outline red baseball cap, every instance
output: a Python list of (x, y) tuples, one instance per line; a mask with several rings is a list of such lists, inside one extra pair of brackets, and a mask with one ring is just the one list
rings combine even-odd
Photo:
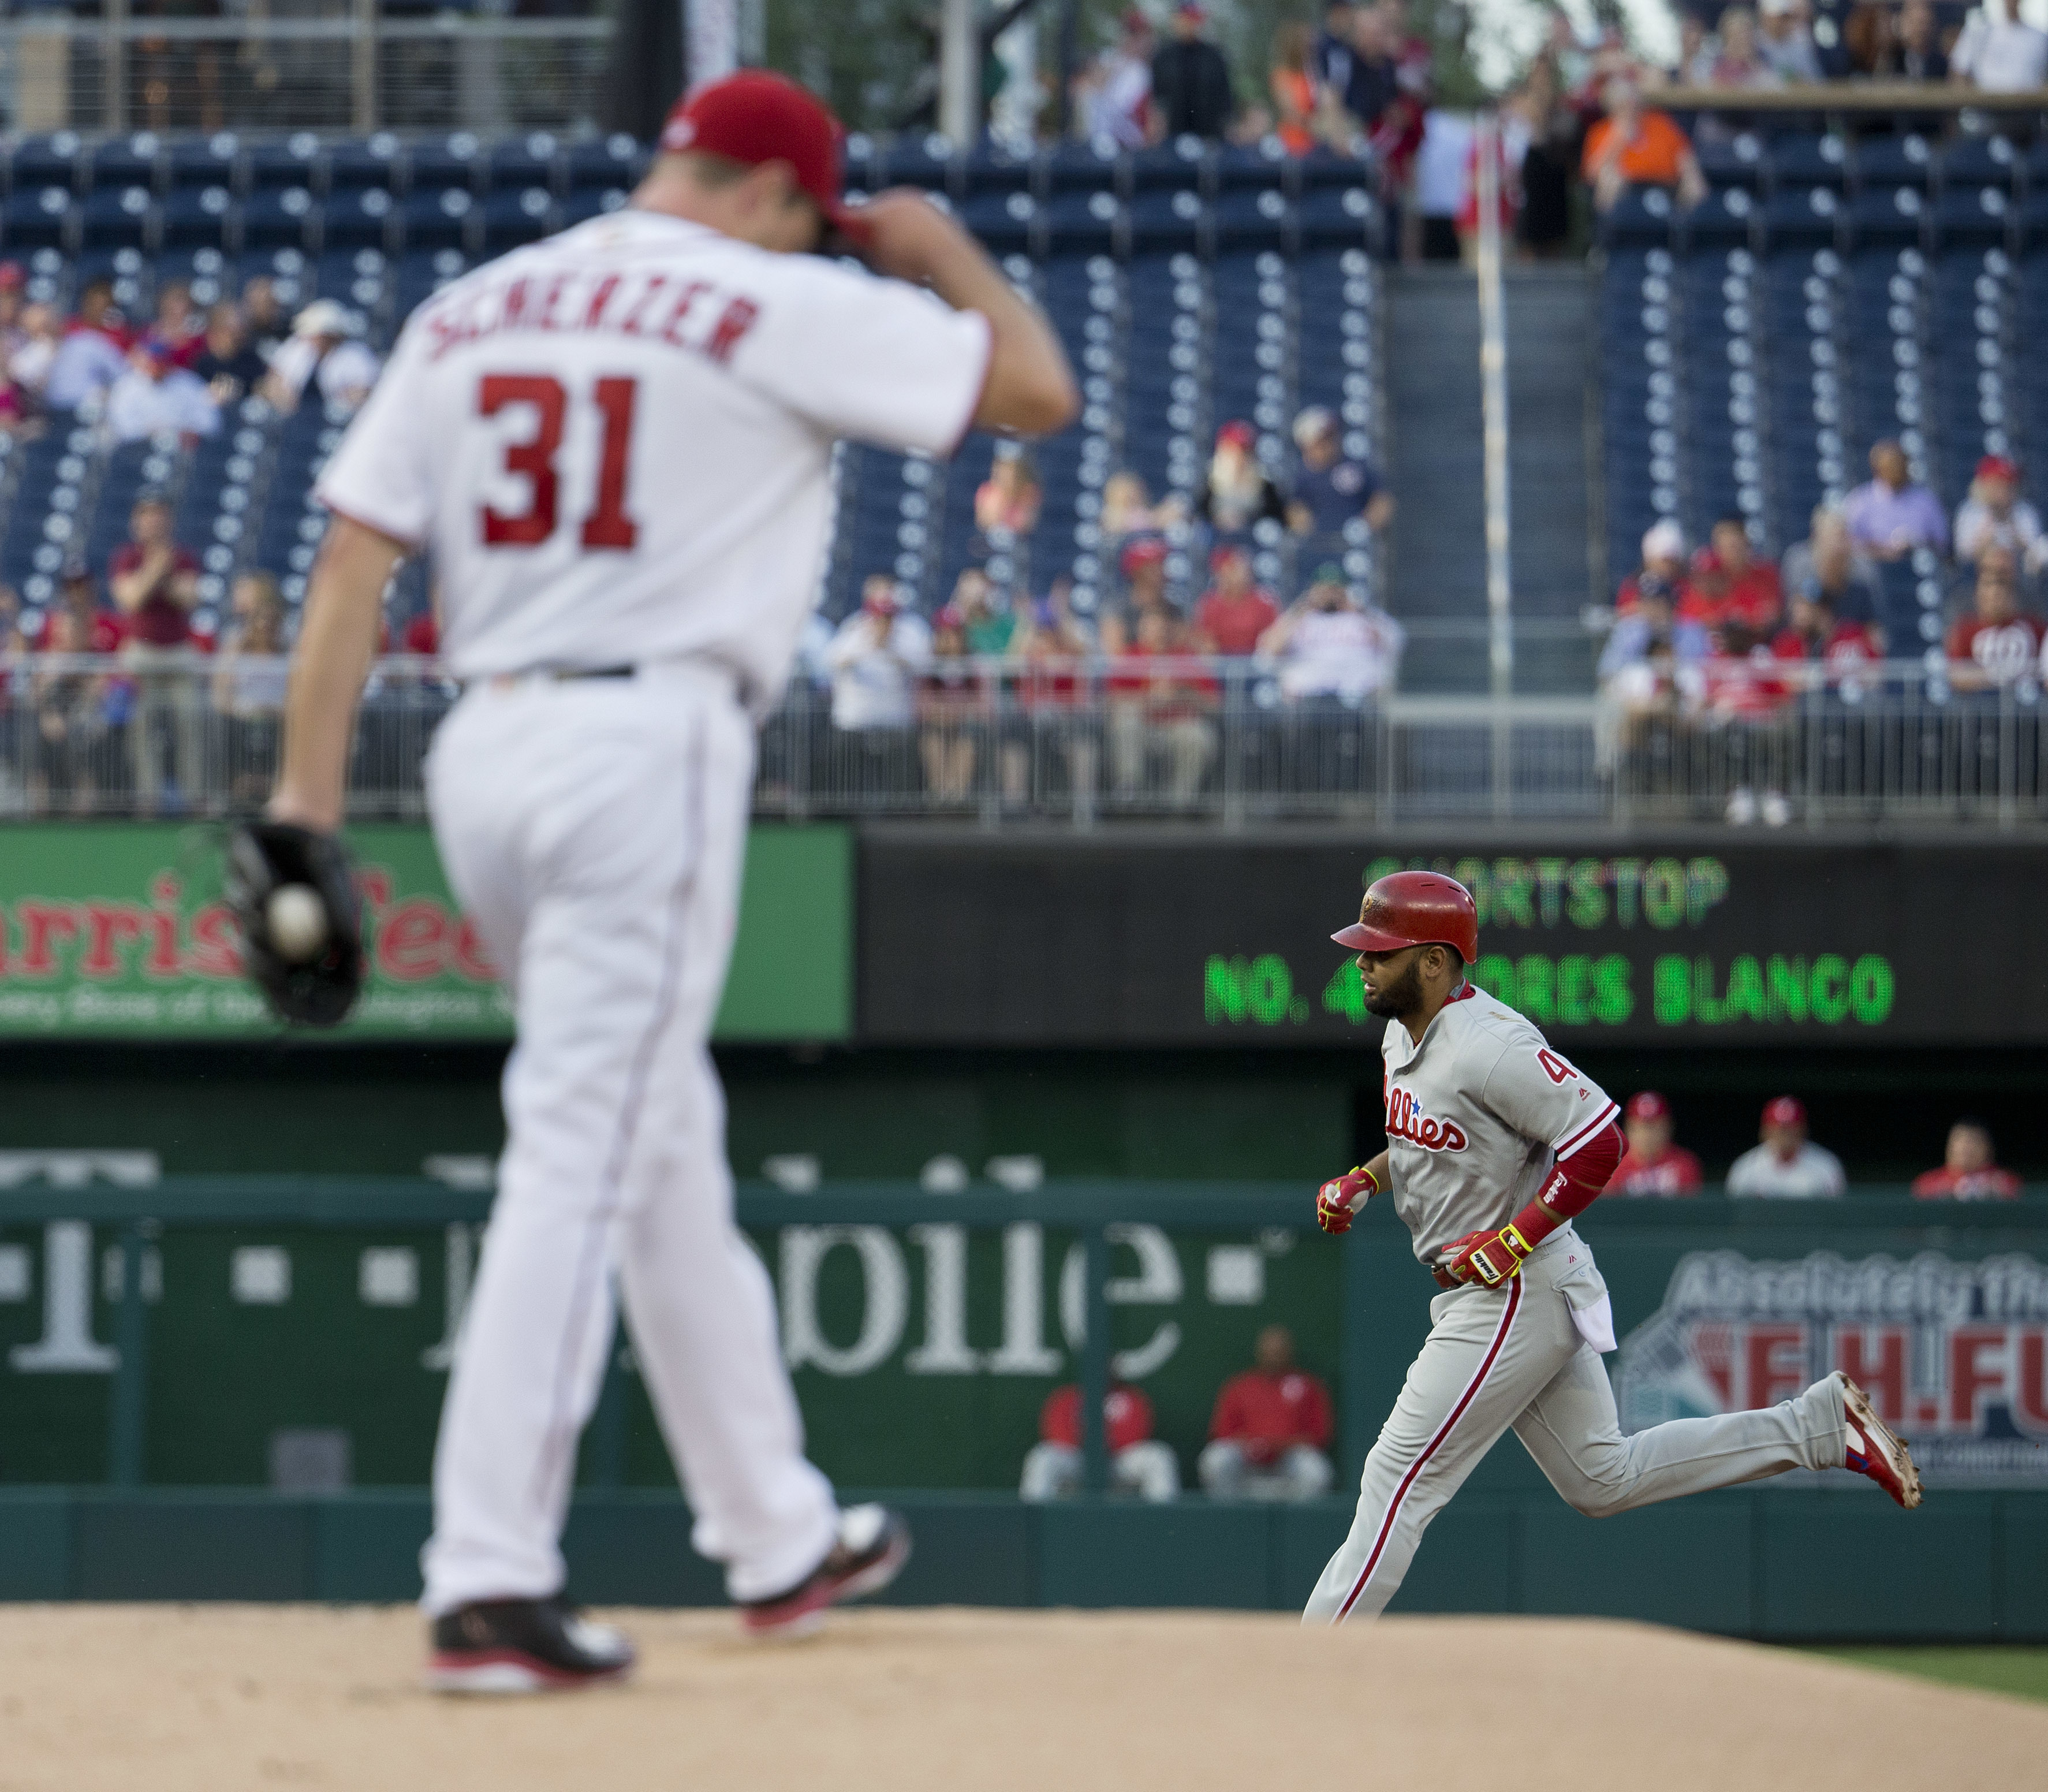
[(1654, 1120), (1670, 1119), (1672, 1110), (1666, 1099), (1655, 1091), (1643, 1091), (1631, 1096), (1624, 1110), (1625, 1119), (1640, 1120)]
[(686, 95), (671, 111), (659, 140), (660, 149), (672, 153), (695, 149), (750, 166), (778, 160), (789, 165), (799, 188), (812, 198), (830, 226), (849, 235), (859, 235), (859, 221), (841, 204), (843, 127), (828, 108), (809, 91), (781, 75), (762, 70), (746, 70), (708, 83)]
[(1217, 432), (1216, 442), (1220, 445), (1228, 441), (1242, 448), (1250, 448), (1256, 440), (1255, 432), (1249, 421), (1235, 421), (1224, 424)]
[(1143, 537), (1130, 541), (1123, 549), (1119, 559), (1119, 568), (1126, 576), (1132, 576), (1143, 566), (1164, 564), (1169, 555), (1167, 543), (1159, 537)]
[(1248, 553), (1242, 545), (1233, 543), (1225, 543), (1215, 548), (1208, 559), (1211, 572), (1220, 571), (1231, 563), (1249, 560)]
[(1996, 479), (2017, 484), (2020, 476), (2020, 469), (2016, 462), (2004, 456), (1987, 455), (1980, 460), (1975, 469), (1975, 477), (1978, 479)]
[(1802, 1103), (1796, 1097), (1784, 1096), (1775, 1099), (1767, 1104), (1763, 1111), (1762, 1124), (1765, 1126), (1806, 1126), (1807, 1116)]

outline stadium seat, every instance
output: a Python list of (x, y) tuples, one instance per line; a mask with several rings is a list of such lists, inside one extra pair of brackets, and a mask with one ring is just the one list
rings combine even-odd
[(408, 192), (437, 192), (450, 189), (475, 190), (480, 169), (481, 145), (473, 132), (458, 131), (443, 138), (426, 139), (412, 145), (404, 157), (405, 186)]
[[(1238, 254), (1263, 249), (1278, 249), (1287, 245), (1291, 217), (1289, 203), (1280, 192), (1269, 189), (1263, 191), (1242, 190), (1220, 196), (1212, 211), (1211, 231), (1216, 255)], [(1320, 204), (1329, 196), (1320, 192), (1314, 196)]]
[(472, 217), (477, 208), (467, 187), (413, 188), (400, 204), (397, 219), (402, 248), (409, 251), (466, 247), (471, 238)]
[(1128, 240), (1132, 255), (1196, 250), (1202, 245), (1204, 208), (1198, 194), (1189, 189), (1145, 191), (1133, 197), (1128, 212)]
[(502, 190), (489, 194), (481, 207), (483, 246), (485, 256), (494, 256), (536, 241), (549, 234), (555, 226), (553, 200), (548, 188), (539, 185), (518, 190)]
[(76, 203), (68, 188), (53, 186), (17, 188), (8, 199), (0, 218), (0, 239), (11, 255), (42, 247), (68, 249)]
[(1670, 194), (1660, 188), (1635, 188), (1626, 190), (1596, 221), (1601, 242), (1611, 248), (1648, 246), (1669, 247), (1672, 242), (1675, 208)]
[(959, 166), (957, 190), (963, 200), (970, 200), (980, 195), (1030, 194), (1034, 188), (1034, 163), (1030, 157), (1017, 157), (988, 142), (979, 144), (963, 158)]
[(1304, 194), (1323, 187), (1348, 188), (1371, 182), (1371, 169), (1356, 159), (1319, 145), (1305, 157), (1293, 159), (1290, 165), (1296, 188)]
[(1072, 140), (1060, 143), (1045, 157), (1041, 165), (1041, 180), (1046, 195), (1118, 190), (1122, 169), (1119, 151), (1113, 142), (1105, 139), (1092, 141)]
[(607, 137), (584, 139), (572, 144), (561, 157), (564, 188), (572, 195), (587, 191), (630, 190), (642, 176), (649, 157), (632, 137), (620, 134)]
[(146, 246), (155, 220), (149, 189), (139, 185), (121, 188), (96, 188), (81, 200), (78, 208), (78, 235), (81, 250), (103, 250), (126, 246), (140, 249)]
[(955, 161), (953, 146), (947, 138), (935, 133), (920, 136), (906, 135), (898, 138), (878, 153), (871, 178), (876, 189), (895, 186), (909, 186), (950, 192)]
[(1879, 244), (1894, 245), (1919, 242), (1924, 233), (1928, 204), (1920, 188), (1907, 186), (1887, 190), (1868, 188), (1855, 197), (1849, 209), (1848, 227), (1853, 242), (1859, 246)]
[(285, 139), (254, 142), (246, 145), (242, 155), (243, 181), (246, 190), (252, 193), (289, 188), (324, 188), (328, 173), (321, 141), (314, 133), (297, 131)]
[(14, 145), (9, 157), (10, 196), (53, 186), (72, 191), (78, 183), (82, 142), (77, 134), (66, 130), (48, 134), (25, 136)]
[(465, 273), (471, 263), (460, 248), (446, 247), (428, 250), (409, 250), (397, 262), (393, 283), (393, 326), (395, 332), (419, 304)]
[(158, 286), (169, 281), (180, 281), (187, 285), (195, 302), (203, 308), (239, 295), (236, 265), (219, 248), (203, 246), (188, 250), (165, 250), (155, 258), (154, 273)]
[(1943, 152), (1941, 165), (1941, 179), (1945, 187), (2011, 186), (2021, 167), (2021, 159), (2012, 142), (2003, 135), (1961, 136)]
[(338, 194), (368, 188), (395, 189), (401, 182), (403, 166), (400, 140), (390, 132), (379, 132), (365, 138), (337, 139), (326, 150), (324, 184), (328, 192)]
[(1769, 170), (1762, 140), (1754, 133), (1744, 131), (1728, 139), (1706, 139), (1696, 143), (1695, 153), (1702, 173), (1712, 188), (1758, 192), (1766, 183)]
[[(1326, 187), (1309, 190), (1302, 198), (1295, 217), (1297, 244), (1304, 253), (1313, 249), (1377, 246), (1383, 228), (1379, 208), (1368, 187), (1361, 184), (1345, 188)], [(1263, 204), (1268, 195), (1262, 192), (1261, 201)]]
[(483, 184), (487, 192), (541, 188), (551, 194), (558, 189), (562, 171), (559, 144), (553, 134), (535, 132), (500, 142), (491, 149), (482, 164)]
[(1135, 152), (1128, 159), (1128, 176), (1132, 193), (1160, 189), (1200, 191), (1204, 188), (1208, 160), (1207, 145), (1199, 138), (1183, 137)]
[(319, 241), (326, 250), (357, 247), (387, 248), (394, 225), (398, 203), (385, 189), (372, 188), (333, 193), (328, 199), (320, 219)]
[(1865, 137), (1856, 144), (1853, 161), (1858, 184), (1883, 189), (1914, 184), (1926, 188), (1933, 182), (1939, 166), (1926, 138), (1914, 131)]
[(996, 189), (969, 195), (959, 210), (962, 223), (995, 256), (1027, 250), (1032, 239), (1038, 207), (1029, 193), (1022, 191)]
[(1767, 245), (1815, 246), (1835, 244), (1839, 235), (1843, 206), (1837, 190), (1827, 185), (1800, 188), (1780, 188), (1763, 202), (1761, 229)]
[(1829, 188), (1839, 191), (1848, 184), (1851, 169), (1844, 138), (1835, 135), (1793, 134), (1773, 138), (1768, 150), (1773, 189)]
[(1051, 198), (1041, 211), (1043, 252), (1050, 257), (1111, 252), (1115, 246), (1123, 209), (1111, 193), (1099, 191), (1092, 192), (1069, 192)]
[(572, 189), (561, 204), (560, 212), (562, 228), (568, 228), (603, 214), (623, 208), (630, 196), (625, 188), (601, 188), (586, 187)]
[(162, 158), (163, 178), (167, 191), (219, 187), (234, 192), (240, 188), (243, 172), (241, 141), (235, 134), (224, 132), (201, 138), (173, 138)]
[[(250, 249), (306, 248), (311, 246), (321, 215), (310, 192), (303, 187), (266, 188), (253, 192), (242, 207), (241, 221), (242, 243)], [(331, 209), (339, 209), (339, 201)]]
[(140, 187), (153, 193), (158, 184), (162, 157), (162, 144), (153, 134), (141, 133), (132, 136), (103, 141), (88, 150), (82, 162), (83, 180), (87, 191)]
[(1749, 189), (1738, 185), (1716, 188), (1699, 203), (1681, 214), (1682, 240), (1694, 248), (1750, 243), (1760, 207)]
[(166, 251), (209, 248), (223, 251), (231, 246), (237, 221), (233, 199), (227, 186), (218, 184), (197, 188), (174, 188), (167, 196), (161, 209), (160, 242)]
[[(1214, 156), (1211, 176), (1215, 190), (1220, 192), (1245, 188), (1287, 190), (1293, 184), (1294, 163), (1277, 137), (1266, 136), (1251, 144), (1224, 145)], [(1357, 179), (1363, 182), (1367, 173), (1360, 164)], [(1341, 186), (1348, 184), (1334, 179), (1325, 184)]]

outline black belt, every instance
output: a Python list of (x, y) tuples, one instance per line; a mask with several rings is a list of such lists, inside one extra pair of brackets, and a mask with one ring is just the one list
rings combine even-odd
[(553, 669), (545, 674), (559, 681), (625, 679), (636, 677), (638, 668), (634, 664), (621, 664), (595, 668)]

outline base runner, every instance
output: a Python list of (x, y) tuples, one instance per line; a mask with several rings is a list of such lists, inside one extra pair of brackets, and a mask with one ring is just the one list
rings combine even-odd
[[(560, 1539), (582, 1428), (599, 1387), (619, 1282), (637, 1358), (695, 1518), (695, 1546), (721, 1564), (751, 1631), (772, 1635), (815, 1625), (826, 1605), (886, 1584), (909, 1550), (902, 1521), (877, 1507), (844, 1511), (803, 1452), (799, 1414), (778, 1351), (770, 1280), (734, 1224), (720, 1090), (705, 1047), (734, 933), (758, 719), (779, 693), (823, 568), (835, 438), (948, 454), (971, 425), (1038, 432), (1065, 426), (1078, 402), (1057, 339), (969, 237), (917, 195), (885, 194), (855, 215), (841, 211), (837, 123), (794, 83), (751, 72), (705, 87), (672, 114), (650, 173), (627, 208), (486, 265), (422, 306), (319, 485), (333, 518), (313, 580), (292, 680), (274, 820), (324, 832), (339, 826), (353, 714), (377, 641), (382, 592), (401, 556), (431, 544), (441, 584), (445, 654), (465, 693), (437, 735), (427, 769), (430, 811), (446, 872), (514, 997), (518, 1040), (503, 1080), (509, 1142), (436, 1449), (434, 1532), (423, 1556), (433, 1685), (448, 1690), (519, 1690), (619, 1677), (632, 1662), (630, 1646), (565, 1606)], [(812, 254), (831, 233), (859, 248), (867, 270)]]
[(1673, 1422), (1624, 1437), (1600, 1354), (1616, 1348), (1608, 1294), (1591, 1252), (1571, 1221), (1599, 1196), (1623, 1154), (1615, 1104), (1520, 1015), (1466, 979), (1477, 952), (1477, 910), (1464, 886), (1435, 873), (1406, 871), (1381, 879), (1367, 890), (1358, 921), (1332, 937), (1357, 952), (1368, 1009), (1388, 1020), (1383, 1041), (1387, 1150), (1321, 1188), (1317, 1214), (1325, 1231), (1342, 1233), (1373, 1193), (1389, 1192), (1421, 1261), (1444, 1290), (1431, 1304), (1432, 1328), (1365, 1464), (1355, 1524), (1309, 1596), (1305, 1623), (1378, 1616), (1400, 1585), (1428, 1524), (1505, 1430), (1511, 1429), (1559, 1493), (1578, 1511), (1593, 1517), (1801, 1468), (1846, 1468), (1872, 1479), (1904, 1508), (1920, 1503), (1919, 1478), (1904, 1443), (1878, 1418), (1863, 1390), (1837, 1371), (1777, 1407)]

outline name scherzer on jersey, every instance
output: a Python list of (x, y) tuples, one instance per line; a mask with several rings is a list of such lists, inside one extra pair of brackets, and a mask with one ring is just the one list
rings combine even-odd
[(1469, 982), (1438, 1013), (1417, 1044), (1398, 1020), (1387, 1025), (1382, 1042), (1391, 1197), (1421, 1261), (1433, 1265), (1452, 1242), (1468, 1232), (1499, 1228), (1544, 1190), (1553, 1166), (1597, 1135), (1619, 1110), (1596, 1084), (1548, 1046), (1541, 1032), (1521, 1014)]
[(830, 449), (840, 436), (943, 455), (958, 444), (979, 405), (991, 347), (987, 321), (911, 286), (812, 255), (774, 254), (666, 215), (631, 209), (589, 222), (479, 268), (428, 301), (406, 324), (383, 376), (319, 481), (317, 496), (334, 511), (433, 555), (441, 589), (443, 654), (459, 678), (696, 657), (727, 668), (757, 714), (778, 695), (816, 588), (831, 520)]

